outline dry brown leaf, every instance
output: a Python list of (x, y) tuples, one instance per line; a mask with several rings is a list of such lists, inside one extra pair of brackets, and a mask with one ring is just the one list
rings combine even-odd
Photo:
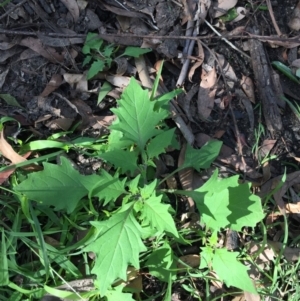
[(244, 92), (250, 100), (251, 102), (255, 104), (256, 103), (255, 98), (255, 94), (253, 82), (251, 78), (244, 75), (242, 75), (242, 78), (240, 82), (241, 84), (241, 86)]
[(210, 71), (206, 71), (202, 67), (201, 81), (199, 90), (198, 95), (198, 102), (197, 104), (199, 117), (204, 120), (206, 120), (210, 115), (213, 108), (216, 89), (212, 89), (216, 82), (217, 76), (215, 67), (213, 67)]
[(67, 8), (71, 14), (74, 20), (74, 24), (75, 23), (78, 21), (79, 15), (79, 8), (77, 3), (76, 0), (61, 0), (61, 1)]
[(20, 163), (21, 162), (26, 161), (26, 159), (15, 152), (11, 145), (7, 142), (4, 136), (4, 130), (0, 131), (0, 151), (3, 156), (14, 164)]
[(89, 9), (87, 9), (86, 12), (86, 18), (88, 19), (87, 28), (90, 30), (88, 31), (99, 30), (100, 33), (101, 32), (103, 27), (103, 23), (100, 20), (98, 16), (93, 10)]
[[(252, 255), (258, 255), (258, 259), (262, 262), (269, 262), (273, 260), (275, 255), (275, 254), (272, 248), (270, 248), (267, 244), (259, 253), (260, 254), (255, 254), (260, 250), (261, 250), (261, 245), (256, 243), (253, 241), (251, 241), (249, 247), (249, 254)], [(257, 262), (257, 259), (256, 260)]]
[(288, 26), (293, 30), (298, 31), (300, 28), (300, 1), (299, 1), (293, 12), (293, 13), (292, 17), (288, 23)]
[(163, 160), (166, 166), (170, 166), (173, 167), (175, 166), (174, 157), (168, 154), (164, 154), (160, 155), (160, 156)]
[(87, 8), (88, 2), (84, 0), (77, 0), (77, 3), (80, 10), (81, 11), (85, 10), (86, 6)]
[(189, 254), (191, 255), (186, 255), (179, 257), (180, 262), (179, 260), (176, 267), (179, 269), (186, 269), (187, 267), (183, 264), (180, 261), (182, 261), (184, 263), (192, 268), (196, 268), (200, 266), (200, 256), (196, 254)]
[(135, 268), (131, 266), (130, 265), (127, 269), (127, 280), (126, 282), (122, 280), (118, 281), (115, 284), (114, 282), (114, 286), (117, 286), (125, 283), (127, 288), (135, 289), (138, 293), (141, 292), (142, 288), (142, 278), (138, 270)]
[(237, 0), (218, 0), (218, 2), (215, 8), (214, 9), (213, 18), (216, 18), (226, 14), (229, 9), (233, 8), (237, 4)]
[[(166, 182), (169, 189), (177, 189), (177, 182), (175, 177), (174, 176), (170, 176), (169, 178), (168, 176)], [(166, 176), (168, 175), (163, 175)]]
[(240, 295), (235, 297), (230, 301), (246, 301), (245, 298), (245, 296), (244, 295)]
[(54, 48), (50, 47), (44, 47), (41, 41), (37, 39), (31, 37), (27, 37), (27, 38), (22, 39), (19, 44), (23, 46), (25, 46), (40, 54), (42, 56), (46, 58), (50, 61), (54, 63), (61, 62), (63, 62), (64, 58), (64, 56), (63, 55), (58, 53)]
[(128, 62), (126, 58), (124, 57), (118, 57), (120, 58), (116, 58), (114, 61), (117, 65), (116, 75), (119, 76), (121, 76), (125, 74), (127, 70), (128, 66)]
[(44, 238), (45, 242), (50, 245), (54, 247), (60, 247), (60, 242), (56, 239), (53, 238), (53, 237), (45, 235)]
[[(0, 133), (0, 153), (6, 158), (12, 162), (12, 164), (16, 164), (28, 160), (26, 159), (31, 153), (31, 152), (24, 154), (24, 158), (15, 152), (11, 146), (6, 140), (4, 137), (3, 129)], [(6, 171), (0, 172), (0, 184), (7, 180), (10, 175), (15, 171), (15, 167)], [(37, 165), (31, 164), (23, 168), (26, 170), (41, 170), (41, 167)]]
[[(183, 190), (192, 190), (193, 172), (194, 169), (192, 168), (186, 168), (186, 169), (179, 171), (179, 177)], [(178, 162), (178, 168), (179, 168), (183, 165), (185, 157), (186, 148), (187, 144), (183, 144), (179, 155)]]
[(194, 13), (196, 6), (196, 5), (195, 1), (191, 0), (181, 0), (181, 2), (184, 8), (182, 12), (181, 21), (182, 19), (181, 24), (184, 25), (187, 21), (191, 20), (190, 21), (194, 19)]
[(74, 89), (81, 92), (87, 92), (88, 90), (88, 82), (86, 76), (86, 74), (75, 74), (65, 73), (64, 75), (63, 73), (64, 80)]
[(248, 292), (244, 292), (245, 301), (260, 301), (261, 299), (259, 295), (257, 294), (250, 293)]
[(190, 70), (188, 74), (188, 78), (190, 82), (192, 82), (192, 78), (196, 69), (202, 65), (204, 58), (204, 50), (200, 41), (198, 40), (197, 39), (198, 49), (198, 54), (196, 58), (196, 61), (190, 69)]
[[(298, 261), (300, 256), (300, 248), (295, 248), (285, 247), (283, 251), (283, 255), (286, 259), (288, 262)], [(283, 244), (279, 242), (275, 241), (268, 241), (268, 243), (274, 250), (277, 254), (278, 256), (281, 252), (283, 247)]]
[(202, 0), (198, 2), (198, 8), (197, 12), (194, 17), (194, 20), (198, 19), (201, 20), (205, 20), (208, 12), (210, 8), (212, 0)]
[(261, 191), (259, 193), (260, 196), (263, 197), (268, 194), (273, 190), (279, 185), (283, 184), (282, 185), (281, 188), (274, 193), (274, 198), (278, 207), (282, 214), (286, 213), (285, 203), (282, 198), (285, 194), (288, 188), (295, 184), (299, 184), (300, 182), (300, 171), (296, 171), (286, 176), (286, 181), (282, 184), (282, 175), (272, 179), (267, 182), (261, 187)]
[(249, 12), (246, 8), (242, 7), (238, 7), (237, 6), (236, 11), (238, 15), (234, 20), (232, 20), (233, 23), (237, 22), (243, 19)]
[(237, 27), (236, 27), (231, 31), (227, 34), (230, 36), (235, 35), (241, 35), (245, 30), (245, 26), (239, 26)]
[(296, 214), (300, 214), (300, 202), (296, 202), (298, 203), (287, 203), (285, 209), (286, 207), (287, 212), (290, 213)]
[[(250, 127), (251, 131), (253, 131), (255, 121), (254, 120), (254, 116), (253, 107), (248, 97), (243, 97), (245, 96), (241, 94), (244, 93), (240, 90), (238, 89), (236, 90), (238, 94), (238, 90), (239, 91), (241, 92), (240, 97), (240, 99), (243, 104), (245, 108), (249, 119)], [(244, 144), (247, 145), (247, 143)]]
[(0, 63), (2, 63), (6, 61), (7, 59), (20, 52), (22, 52), (22, 49), (19, 47), (14, 47), (14, 48), (7, 50), (1, 50), (0, 53)]
[[(244, 173), (250, 178), (252, 179), (256, 179), (260, 184), (260, 179), (262, 178), (262, 174), (261, 174), (254, 169), (247, 165), (245, 166), (244, 162), (241, 159), (238, 155), (232, 154), (231, 156), (227, 157), (218, 157), (220, 161), (224, 164), (227, 164), (231, 166), (236, 170), (238, 170)], [(261, 184), (257, 185), (260, 186), (260, 185)]]
[(282, 96), (284, 96), (283, 88), (281, 84), (282, 82), (282, 81), (279, 75), (275, 70), (271, 68), (271, 76), (274, 83), (275, 93), (278, 97), (276, 97), (277, 103), (277, 105), (284, 109), (286, 106), (286, 102)]
[(217, 130), (214, 135), (213, 138), (215, 138), (219, 139), (227, 132), (224, 130)]
[(17, 44), (9, 42), (4, 41), (6, 42), (1, 42), (0, 45), (0, 50), (8, 50), (15, 46)]
[(234, 250), (238, 248), (239, 244), (239, 237), (237, 232), (233, 230), (229, 229), (226, 232), (225, 242), (225, 246), (227, 249), (228, 250)]
[[(115, 115), (110, 115), (106, 116), (94, 116), (96, 122), (102, 129), (102, 127), (107, 128), (109, 127), (107, 126), (110, 126), (115, 119), (116, 118)], [(94, 128), (97, 128), (95, 127), (97, 126), (93, 125)]]
[(282, 213), (280, 212), (271, 212), (266, 218), (266, 225), (271, 225), (275, 223), (282, 215)]
[(116, 76), (112, 75), (110, 76), (106, 76), (106, 80), (113, 85), (121, 88), (125, 88), (129, 84), (130, 78), (131, 77), (121, 76)]
[(223, 283), (215, 272), (212, 271), (208, 274), (217, 280), (213, 280), (211, 281), (215, 288), (216, 287), (218, 289), (222, 289), (223, 287)]
[(298, 59), (294, 60), (291, 64), (291, 66), (296, 68), (300, 68), (300, 59)]
[(11, 169), (4, 171), (0, 172), (0, 185), (2, 185), (9, 177), (15, 170), (15, 168), (11, 168)]
[(269, 161), (268, 161), (264, 163), (262, 167), (263, 179), (262, 177), (261, 183), (264, 183), (268, 181), (271, 177), (271, 173)]
[(74, 122), (74, 119), (70, 118), (57, 118), (59, 119), (52, 120), (46, 124), (47, 127), (53, 129), (62, 129), (64, 131), (68, 131), (71, 127)]
[(18, 61), (25, 60), (35, 57), (39, 56), (39, 54), (31, 49), (29, 48), (27, 49), (26, 49), (22, 52), (17, 60)]
[(265, 139), (262, 144), (259, 150), (259, 154), (261, 158), (263, 158), (268, 155), (269, 155), (274, 146), (277, 141), (278, 140)]
[(62, 76), (59, 74), (53, 74), (49, 82), (46, 86), (43, 91), (39, 96), (46, 97), (54, 91), (62, 84), (63, 80)]
[(211, 88), (215, 85), (217, 76), (215, 67), (210, 68), (212, 69), (206, 71), (204, 68), (202, 69), (201, 80), (200, 87), (205, 88)]
[(7, 75), (9, 71), (9, 69), (7, 69), (1, 73), (0, 76), (0, 89), (1, 89), (5, 81)]
[[(189, 212), (182, 214), (181, 219), (182, 224), (184, 221), (185, 223), (180, 227), (183, 229), (189, 229), (200, 230), (201, 227), (200, 222), (200, 217), (198, 213), (192, 212)], [(186, 221), (187, 220), (189, 221)]]
[[(185, 190), (189, 191), (193, 189), (193, 183), (194, 169), (192, 168), (186, 168), (182, 170), (181, 170), (178, 172), (181, 185), (183, 190)], [(187, 143), (183, 144), (179, 155), (178, 162), (178, 168), (183, 165), (185, 157), (186, 148), (187, 144), (185, 144)], [(194, 201), (191, 197), (187, 197), (188, 202), (189, 206), (189, 210), (190, 212), (194, 212), (195, 210), (195, 205)]]
[(216, 54), (219, 63), (219, 67), (222, 68), (223, 73), (227, 79), (228, 79), (226, 83), (230, 86), (229, 87), (233, 88), (234, 84), (238, 81), (235, 73), (232, 67), (224, 57), (224, 56), (220, 54)]

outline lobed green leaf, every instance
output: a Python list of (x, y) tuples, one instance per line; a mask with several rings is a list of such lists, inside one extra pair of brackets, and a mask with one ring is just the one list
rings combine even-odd
[(123, 93), (117, 109), (111, 109), (117, 115), (118, 119), (110, 128), (119, 131), (123, 133), (123, 139), (131, 141), (132, 143), (136, 143), (140, 151), (144, 150), (144, 148), (149, 139), (160, 133), (160, 132), (156, 127), (159, 123), (165, 117), (165, 113), (161, 111), (160, 112), (154, 111), (154, 107), (155, 103), (149, 100), (148, 91), (141, 88), (133, 77)]
[(224, 281), (227, 286), (233, 286), (239, 288), (244, 291), (252, 293), (257, 293), (252, 281), (249, 276), (247, 272), (247, 267), (241, 263), (237, 260), (238, 252), (230, 252), (225, 249), (216, 249), (213, 257), (212, 266), (214, 270), (222, 281)]
[(116, 279), (120, 278), (126, 281), (126, 272), (128, 264), (132, 264), (135, 268), (139, 269), (139, 253), (147, 250), (140, 237), (142, 230), (133, 215), (133, 209), (132, 206), (125, 211), (113, 215), (109, 220), (100, 222), (91, 222), (92, 225), (98, 229), (99, 233), (95, 241), (88, 245), (84, 250), (94, 252), (96, 255), (95, 267), (92, 269), (92, 273), (96, 274), (99, 282), (99, 289), (102, 297), (106, 294), (107, 290)]

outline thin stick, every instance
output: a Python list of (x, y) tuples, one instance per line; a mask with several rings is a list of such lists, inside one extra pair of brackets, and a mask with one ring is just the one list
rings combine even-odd
[(270, 0), (266, 0), (267, 5), (268, 9), (273, 25), (278, 36), (281, 36), (282, 34), (279, 28), (275, 18), (272, 6)]
[[(169, 39), (192, 40), (206, 40), (215, 39), (219, 40), (224, 38), (224, 36), (209, 35), (203, 36), (196, 36), (198, 37), (190, 36), (171, 36), (149, 35), (136, 35), (124, 33), (119, 34), (98, 34), (98, 38), (99, 37), (103, 39), (115, 37), (119, 37), (142, 38), (150, 38), (162, 39), (167, 40), (165, 39)], [(50, 37), (71, 38), (77, 37), (86, 38), (88, 34), (79, 34), (57, 33), (52, 33), (40, 32), (38, 33), (30, 31), (21, 31), (4, 29), (0, 29), (0, 33), (9, 35), (32, 36), (38, 36), (38, 34)], [(291, 43), (292, 42), (300, 44), (300, 35), (290, 38), (256, 35), (245, 32), (248, 35), (238, 35), (226, 36), (227, 41), (228, 40), (241, 39), (245, 40), (246, 39), (256, 39), (264, 41), (268, 40), (269, 41), (287, 42)]]

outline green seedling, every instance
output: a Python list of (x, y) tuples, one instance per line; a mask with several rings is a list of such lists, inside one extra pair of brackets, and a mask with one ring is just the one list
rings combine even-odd
[[(12, 189), (15, 203), (22, 205), (15, 213), (11, 203), (7, 201), (5, 215), (8, 223), (2, 230), (1, 268), (3, 293), (8, 298), (11, 294), (20, 293), (28, 298), (41, 297), (42, 289), (57, 296), (74, 298), (79, 296), (55, 288), (57, 282), (62, 283), (83, 277), (78, 261), (83, 265), (86, 276), (95, 275), (94, 289), (88, 295), (96, 300), (103, 298), (109, 300), (133, 300), (132, 291), (126, 291), (120, 281), (127, 282), (127, 273), (129, 265), (133, 269), (147, 269), (151, 275), (166, 285), (160, 296), (167, 301), (171, 300), (173, 282), (180, 281), (174, 245), (189, 244), (193, 241), (204, 241), (200, 250), (201, 264), (192, 270), (184, 268), (180, 271), (188, 274), (189, 279), (197, 277), (209, 283), (209, 272), (213, 270), (224, 284), (256, 294), (256, 289), (248, 274), (241, 255), (238, 251), (232, 252), (218, 245), (218, 236), (220, 231), (226, 227), (239, 232), (245, 227), (255, 227), (264, 217), (260, 198), (251, 193), (249, 183), (239, 184), (238, 176), (221, 179), (217, 169), (205, 184), (191, 191), (161, 189), (166, 178), (155, 178), (150, 171), (156, 166), (155, 161), (169, 147), (178, 148), (175, 129), (167, 125), (166, 120), (169, 116), (168, 103), (179, 91), (161, 96), (157, 95), (158, 81), (156, 79), (152, 92), (142, 89), (135, 79), (131, 79), (118, 102), (118, 107), (112, 110), (117, 118), (110, 128), (110, 133), (107, 140), (93, 143), (104, 145), (92, 153), (113, 168), (109, 170), (103, 169), (97, 173), (90, 175), (80, 174), (64, 156), (60, 157), (61, 165), (44, 162), (44, 170), (27, 174), (25, 179), (16, 175)], [(192, 168), (199, 172), (209, 168), (220, 152), (222, 142), (212, 140), (199, 149), (187, 146), (184, 162), (174, 173), (187, 168)], [(194, 201), (200, 215), (200, 219), (206, 230), (180, 229), (177, 218), (178, 214), (170, 204), (169, 197), (179, 198), (183, 195), (191, 197)], [(19, 239), (33, 263), (21, 266), (17, 265), (15, 247)], [(15, 285), (12, 281), (18, 275), (22, 275), (24, 289)], [(56, 244), (50, 242), (45, 237), (54, 233), (59, 233)], [(76, 241), (76, 230), (83, 230), (87, 232), (80, 241)], [(197, 293), (191, 285), (184, 288), (196, 297)], [(88, 259), (90, 254), (94, 254), (93, 260)], [(22, 227), (27, 221), (27, 227), (22, 231)], [(82, 298), (87, 296), (77, 292)], [(35, 144), (27, 144), (31, 148)]]
[(237, 9), (235, 8), (231, 8), (233, 9), (228, 10), (226, 14), (224, 16), (220, 17), (220, 21), (221, 20), (224, 22), (229, 22), (235, 19), (238, 15)]
[(299, 81), (296, 76), (295, 76), (290, 68), (278, 61), (274, 61), (272, 62), (272, 66), (273, 66), (283, 74), (291, 80), (298, 84), (299, 84)]
[[(129, 57), (138, 57), (143, 54), (147, 53), (151, 51), (151, 49), (143, 49), (139, 47), (134, 47), (128, 46), (123, 53), (117, 56), (118, 49), (115, 45), (105, 43), (96, 33), (88, 33), (85, 43), (82, 49), (82, 51), (86, 56), (83, 62), (83, 66), (89, 64), (90, 66), (87, 75), (88, 80), (92, 78), (101, 72), (110, 68), (114, 60), (124, 56)], [(101, 97), (99, 102), (101, 101)]]
[(298, 119), (299, 121), (300, 119), (300, 105), (295, 102), (291, 101), (284, 96), (281, 96), (281, 97), (288, 105)]

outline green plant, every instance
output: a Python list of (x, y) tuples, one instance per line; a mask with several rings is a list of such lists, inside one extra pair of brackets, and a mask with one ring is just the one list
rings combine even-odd
[(88, 65), (86, 64), (91, 64), (87, 74), (87, 78), (88, 80), (92, 78), (100, 72), (106, 69), (110, 68), (113, 61), (124, 56), (131, 57), (137, 57), (143, 54), (150, 52), (152, 50), (147, 48), (143, 49), (139, 47), (134, 47), (130, 46), (126, 47), (124, 52), (116, 57), (117, 50), (118, 52), (118, 47), (114, 46), (115, 45), (105, 43), (96, 33), (88, 33), (85, 43), (82, 49), (82, 51), (86, 56), (83, 62), (83, 66)]
[[(170, 146), (178, 147), (175, 135), (175, 129), (167, 127), (166, 120), (169, 115), (168, 102), (178, 91), (154, 98), (158, 84), (159, 74), (150, 97), (133, 78), (118, 102), (119, 107), (112, 110), (118, 118), (111, 127), (111, 131), (106, 144), (92, 153), (115, 167), (112, 173), (102, 169), (100, 173), (86, 176), (79, 173), (66, 158), (61, 157), (61, 166), (45, 162), (43, 171), (29, 174), (25, 180), (20, 181), (22, 175), (17, 175), (11, 183), (15, 200), (21, 203), (22, 213), (18, 211), (18, 219), (11, 218), (12, 226), (2, 229), (1, 263), (0, 286), (6, 285), (17, 293), (29, 296), (42, 293), (40, 288), (33, 292), (17, 288), (10, 279), (12, 275), (8, 272), (14, 265), (14, 256), (10, 255), (13, 240), (19, 239), (29, 247), (39, 261), (41, 274), (45, 276), (48, 283), (57, 280), (56, 267), (65, 272), (65, 280), (82, 277), (82, 272), (71, 262), (70, 251), (84, 258), (86, 274), (96, 274), (95, 290), (81, 295), (91, 297), (104, 296), (109, 300), (133, 300), (129, 292), (123, 289), (124, 285), (119, 280), (127, 281), (128, 265), (135, 269), (148, 268), (150, 274), (167, 284), (165, 291), (165, 300), (170, 300), (172, 284), (178, 277), (178, 259), (173, 247), (179, 244), (190, 244), (189, 235), (194, 234), (194, 241), (203, 241), (200, 266), (194, 269), (188, 267), (180, 270), (204, 279), (209, 279), (208, 272), (214, 270), (222, 282), (240, 289), (255, 293), (256, 291), (238, 252), (231, 252), (217, 246), (217, 233), (224, 228), (230, 228), (240, 232), (244, 226), (253, 227), (264, 217), (259, 197), (250, 193), (250, 184), (238, 184), (238, 176), (220, 179), (217, 169), (206, 183), (193, 191), (173, 190), (165, 190), (160, 187), (167, 178), (159, 179), (154, 177), (155, 160)], [(170, 205), (170, 197), (181, 197), (182, 195), (192, 197), (200, 213), (201, 221), (205, 230), (180, 230), (177, 224), (175, 211)], [(199, 150), (187, 145), (184, 164), (172, 173), (191, 167), (199, 171), (208, 168), (218, 155), (222, 143), (218, 141), (210, 141)], [(72, 237), (69, 231), (70, 224), (81, 229), (90, 228), (85, 237), (76, 243), (71, 243)], [(54, 247), (45, 241), (45, 233), (54, 233), (61, 232), (61, 245)], [(21, 219), (27, 219), (32, 230), (17, 238), (11, 233), (21, 233)], [(16, 266), (15, 270), (23, 272), (25, 278), (35, 279), (25, 268)], [(59, 296), (66, 293), (45, 285), (45, 290)], [(91, 251), (95, 255), (95, 262), (88, 264), (87, 258)], [(44, 219), (47, 215), (49, 219), (45, 228), (40, 225), (39, 219)], [(77, 298), (76, 294), (68, 292), (68, 297)], [(185, 290), (192, 290), (196, 297), (196, 291), (186, 285)], [(36, 239), (29, 239), (32, 234)]]
[(293, 101), (291, 101), (287, 98), (285, 96), (281, 96), (281, 100), (282, 98), (288, 105), (298, 119), (299, 121), (300, 119), (300, 105)]
[(295, 76), (290, 68), (283, 64), (279, 61), (273, 61), (271, 64), (277, 69), (281, 72), (287, 77), (291, 80), (298, 84), (299, 84), (299, 81), (296, 76)]

